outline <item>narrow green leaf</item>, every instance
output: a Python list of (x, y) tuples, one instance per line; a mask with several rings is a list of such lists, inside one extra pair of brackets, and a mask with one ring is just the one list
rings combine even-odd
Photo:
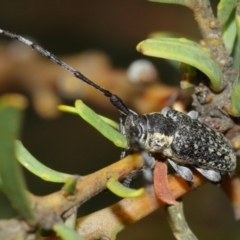
[(100, 115), (98, 115), (102, 120), (110, 126), (118, 131), (119, 131), (119, 124), (116, 122), (110, 119)]
[[(72, 107), (64, 105), (61, 105), (57, 108), (61, 111), (70, 113), (79, 115), (75, 107)], [(102, 120), (115, 129), (119, 130), (117, 129), (119, 129), (119, 124), (112, 120), (100, 115), (98, 115)]]
[(180, 39), (164, 38), (162, 39), (148, 39), (142, 42), (137, 45), (137, 50), (146, 55), (163, 58), (175, 60), (186, 63), (200, 70), (204, 73), (209, 77), (211, 83), (211, 87), (216, 91), (220, 91), (222, 87), (221, 85), (223, 76), (220, 66), (215, 62), (211, 58), (210, 54), (198, 44), (192, 41), (185, 39)]
[(35, 224), (35, 217), (33, 212), (30, 206), (30, 203), (27, 195), (26, 186), (22, 172), (19, 164), (15, 156), (15, 138), (17, 138), (19, 134), (20, 126), (22, 118), (22, 110), (24, 107), (21, 103), (23, 100), (23, 98), (19, 96), (17, 97), (12, 97), (1, 100), (0, 107), (0, 167), (1, 185), (1, 189), (7, 197), (11, 203), (13, 207), (17, 210), (19, 214), (23, 217), (31, 224)]
[(58, 110), (69, 113), (78, 115), (76, 108), (74, 107), (69, 106), (65, 105), (59, 105), (58, 108)]
[(183, 210), (183, 205), (182, 201), (175, 205), (169, 205), (165, 208), (167, 215), (167, 219), (170, 226), (172, 230), (173, 235), (175, 236), (176, 240), (187, 240), (185, 239), (193, 240), (197, 240), (196, 236), (194, 234), (189, 227), (185, 218)]
[(75, 103), (75, 106), (78, 113), (82, 118), (95, 128), (104, 136), (112, 142), (118, 147), (122, 148), (126, 148), (127, 147), (127, 143), (126, 139), (122, 134), (115, 130), (107, 124), (92, 110), (85, 105), (81, 100), (77, 100)]
[(231, 95), (231, 102), (230, 113), (232, 116), (239, 117), (240, 115), (240, 83), (236, 80), (233, 86), (232, 92)]
[(112, 177), (107, 182), (107, 188), (116, 195), (123, 198), (132, 198), (141, 196), (144, 192), (144, 188), (141, 188), (137, 190), (126, 187), (119, 182), (119, 181)]
[(183, 75), (181, 82), (180, 80), (180, 85), (182, 89), (186, 89), (192, 87), (194, 87), (194, 83), (196, 83), (197, 76), (197, 72), (196, 68), (193, 67), (188, 64), (181, 62), (180, 65), (181, 73), (182, 71)]
[[(153, 38), (157, 39), (168, 38), (174, 38), (178, 39), (181, 38), (185, 38), (191, 40), (195, 41), (193, 40), (195, 39), (190, 39), (190, 37), (188, 36), (181, 36), (181, 35), (174, 32), (162, 32), (164, 31), (160, 32), (161, 31), (157, 32), (154, 32), (150, 34), (149, 34), (148, 38), (152, 39)], [(174, 60), (166, 59), (167, 62), (173, 67), (177, 70), (179, 71), (179, 62)]]
[(66, 182), (67, 180), (68, 179), (72, 177), (72, 175), (64, 173), (59, 172), (49, 168), (48, 167), (44, 165), (31, 155), (19, 140), (15, 140), (15, 146), (16, 156), (19, 162), (32, 173), (46, 181), (55, 182)]
[(64, 225), (69, 228), (71, 229), (75, 229), (77, 216), (77, 211), (78, 207), (76, 206), (77, 205), (73, 206), (71, 210), (72, 214), (65, 219)]
[(237, 37), (236, 46), (234, 58), (234, 65), (238, 71), (239, 73), (240, 65), (240, 4), (238, 4), (236, 13), (236, 17), (237, 33)]
[(156, 31), (158, 32), (153, 32), (148, 35), (148, 38), (153, 38), (157, 39), (161, 38), (159, 39), (164, 38), (180, 38), (181, 36), (181, 35), (174, 32), (160, 31)]
[(63, 195), (66, 196), (73, 195), (75, 193), (76, 189), (77, 179), (78, 181), (79, 176), (75, 175), (68, 179), (67, 180), (64, 184), (64, 186), (62, 188)]
[(217, 8), (217, 16), (222, 25), (224, 25), (228, 20), (233, 10), (236, 6), (238, 0), (221, 0), (218, 5)]
[(232, 13), (228, 20), (224, 26), (223, 35), (223, 40), (227, 50), (230, 56), (233, 50), (234, 44), (236, 39), (237, 31), (236, 21), (235, 17), (235, 13), (233, 11)]
[(188, 7), (191, 6), (192, 0), (147, 0), (151, 2), (165, 3), (170, 4), (174, 4), (183, 5)]
[(14, 209), (6, 195), (2, 192), (0, 190), (0, 204), (1, 208), (0, 215), (0, 219), (7, 219), (14, 218), (18, 216), (19, 216), (19, 214), (16, 209)]
[(85, 240), (80, 236), (79, 236), (75, 230), (67, 227), (63, 224), (62, 224), (58, 223), (60, 224), (55, 224), (53, 228), (56, 233), (64, 240)]
[(238, 73), (239, 65), (239, 49), (240, 51), (238, 44), (238, 40), (236, 40), (234, 45), (232, 53), (233, 61), (233, 67)]

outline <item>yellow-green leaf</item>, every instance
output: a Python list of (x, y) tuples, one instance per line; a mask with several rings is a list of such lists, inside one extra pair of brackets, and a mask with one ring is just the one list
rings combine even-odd
[(239, 71), (240, 67), (240, 5), (238, 5), (236, 13), (236, 17), (235, 21), (236, 19), (237, 31), (237, 38), (236, 45), (234, 51), (235, 49), (234, 60), (234, 66), (237, 71)]
[[(70, 113), (78, 115), (78, 113), (75, 107), (72, 107), (64, 105), (61, 105), (57, 108), (61, 111)], [(99, 115), (98, 115), (102, 120), (115, 129), (119, 130), (117, 129), (119, 129), (119, 124), (116, 122), (103, 116)]]
[(107, 188), (116, 195), (123, 198), (132, 198), (141, 196), (144, 192), (144, 188), (141, 188), (137, 190), (126, 187), (119, 182), (119, 181), (112, 177), (107, 182)]
[(223, 40), (227, 50), (230, 55), (231, 55), (233, 49), (237, 34), (237, 28), (236, 24), (235, 13), (233, 12), (224, 26), (223, 35)]
[(190, 7), (192, 4), (192, 0), (149, 0), (147, 1), (153, 2), (164, 3), (171, 4), (175, 4), (182, 5)]
[(1, 186), (1, 190), (7, 197), (11, 203), (13, 207), (17, 210), (19, 214), (23, 217), (31, 224), (35, 224), (36, 220), (33, 212), (30, 206), (30, 203), (27, 195), (26, 186), (23, 174), (19, 164), (15, 156), (15, 139), (19, 137), (19, 134), (22, 117), (22, 111), (25, 106), (23, 97), (13, 95), (1, 99), (0, 106), (0, 168)]
[(72, 177), (72, 175), (56, 171), (44, 165), (31, 155), (23, 145), (20, 141), (16, 140), (15, 145), (16, 152), (16, 156), (19, 162), (32, 173), (46, 181), (55, 182), (66, 182), (67, 180), (68, 179)]
[(142, 42), (137, 45), (137, 50), (146, 55), (162, 58), (170, 59), (179, 61), (190, 65), (200, 70), (209, 77), (211, 83), (211, 87), (216, 91), (220, 91), (222, 87), (221, 84), (223, 79), (223, 75), (220, 67), (211, 57), (209, 53), (198, 44), (192, 41), (185, 39), (181, 39), (163, 38), (161, 39), (148, 39)]
[(86, 106), (81, 100), (77, 100), (75, 103), (75, 106), (78, 113), (81, 117), (95, 128), (104, 136), (112, 142), (118, 147), (122, 148), (126, 148), (127, 147), (127, 143), (126, 139), (122, 134), (115, 130), (111, 127), (104, 121), (103, 121), (101, 117), (100, 117), (91, 109)]
[(217, 16), (222, 25), (224, 25), (227, 21), (229, 19), (230, 15), (235, 7), (236, 7), (237, 1), (238, 0), (221, 0), (218, 5), (217, 10)]
[(62, 238), (60, 239), (67, 240), (84, 240), (81, 236), (77, 234), (77, 232), (73, 229), (67, 227), (63, 224), (59, 223), (60, 224), (55, 224), (53, 228), (56, 233)]
[(240, 85), (238, 81), (236, 80), (233, 86), (233, 87), (231, 95), (231, 102), (230, 113), (232, 116), (239, 117), (240, 115)]
[(77, 179), (78, 181), (79, 176), (75, 175), (68, 179), (67, 180), (62, 188), (62, 191), (65, 197), (66, 196), (73, 195), (75, 193), (76, 189)]

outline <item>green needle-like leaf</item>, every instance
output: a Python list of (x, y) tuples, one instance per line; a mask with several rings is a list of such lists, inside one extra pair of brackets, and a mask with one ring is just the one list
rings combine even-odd
[(151, 2), (165, 3), (170, 4), (174, 4), (183, 5), (188, 7), (192, 5), (191, 4), (192, 0), (147, 0)]
[(77, 211), (78, 207), (77, 206), (73, 206), (72, 210), (71, 208), (72, 214), (65, 219), (64, 225), (69, 228), (74, 229), (75, 229), (77, 216)]
[(100, 115), (98, 115), (102, 120), (110, 126), (118, 131), (119, 129), (119, 124), (116, 122), (110, 119)]
[(60, 224), (55, 224), (53, 228), (56, 233), (64, 240), (85, 240), (80, 236), (79, 236), (75, 230), (67, 227), (63, 224), (62, 224), (58, 223)]
[(66, 182), (67, 180), (68, 179), (72, 177), (72, 175), (64, 173), (59, 172), (49, 168), (40, 162), (30, 154), (20, 141), (16, 140), (15, 144), (16, 152), (16, 156), (19, 162), (32, 173), (46, 181), (57, 182)]
[(222, 25), (224, 25), (228, 20), (232, 11), (236, 6), (238, 0), (221, 0), (218, 5), (217, 10), (217, 16)]
[(177, 240), (187, 240), (185, 239), (193, 240), (197, 240), (196, 236), (194, 234), (189, 227), (185, 218), (183, 210), (183, 204), (184, 203), (180, 202), (176, 205), (170, 205), (166, 206), (167, 219), (174, 235), (176, 239)]
[(237, 33), (237, 29), (235, 17), (235, 13), (233, 11), (230, 17), (224, 27), (223, 36), (224, 43), (229, 54), (231, 54), (233, 49), (236, 38)]
[(73, 176), (67, 180), (62, 188), (62, 191), (65, 197), (66, 196), (73, 195), (75, 193), (76, 189), (77, 179), (78, 181), (79, 176), (75, 175), (77, 176)]
[(59, 105), (58, 108), (58, 110), (69, 113), (78, 115), (78, 113), (75, 107), (64, 105)]
[(146, 55), (163, 58), (175, 60), (186, 63), (200, 70), (204, 73), (209, 77), (211, 83), (211, 87), (216, 91), (220, 91), (222, 87), (221, 85), (223, 76), (220, 66), (215, 62), (211, 58), (210, 54), (205, 50), (198, 44), (192, 41), (185, 39), (180, 39), (165, 38), (161, 39), (148, 39), (142, 42), (137, 45), (137, 50)]
[(240, 86), (239, 81), (236, 80), (233, 86), (232, 92), (231, 95), (231, 102), (230, 113), (232, 116), (239, 117), (240, 115)]
[(95, 128), (104, 136), (111, 141), (118, 147), (122, 148), (126, 148), (127, 147), (127, 143), (126, 139), (122, 134), (115, 130), (102, 120), (102, 118), (98, 116), (95, 112), (84, 104), (81, 100), (77, 100), (75, 103), (75, 106), (78, 113), (81, 117)]
[(178, 38), (182, 37), (181, 35), (174, 32), (160, 31), (156, 31), (158, 32), (153, 32), (148, 35), (148, 38), (160, 39), (163, 38)]
[(123, 198), (132, 198), (141, 196), (144, 192), (144, 188), (141, 188), (137, 190), (126, 187), (119, 182), (119, 181), (112, 177), (112, 178), (109, 179), (107, 183), (107, 188), (116, 195)]
[(236, 13), (236, 17), (237, 33), (237, 39), (235, 48), (234, 61), (234, 65), (235, 69), (239, 72), (240, 66), (240, 4), (239, 2)]
[(15, 156), (15, 139), (18, 138), (22, 116), (22, 109), (26, 106), (23, 97), (13, 95), (1, 99), (0, 108), (0, 167), (1, 185), (1, 189), (7, 197), (13, 206), (18, 212), (23, 217), (31, 224), (35, 224), (35, 217), (31, 208), (29, 200), (27, 195), (26, 186), (22, 172), (19, 164)]
[[(79, 115), (75, 107), (65, 106), (67, 105), (61, 105), (57, 108), (61, 111), (70, 113), (74, 114)], [(119, 124), (116, 122), (103, 116), (99, 115), (98, 115), (102, 120), (115, 129), (119, 130), (117, 129), (119, 129)]]

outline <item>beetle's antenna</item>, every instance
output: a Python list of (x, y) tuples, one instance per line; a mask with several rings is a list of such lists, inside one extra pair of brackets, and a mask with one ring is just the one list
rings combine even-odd
[(0, 34), (16, 39), (21, 42), (29, 46), (37, 51), (41, 53), (48, 58), (53, 62), (59, 65), (71, 73), (77, 78), (83, 81), (89, 85), (100, 91), (102, 93), (107, 97), (109, 98), (111, 102), (120, 112), (126, 116), (131, 112), (129, 110), (123, 102), (118, 96), (103, 88), (96, 84), (86, 77), (80, 72), (76, 70), (62, 61), (57, 57), (55, 55), (44, 49), (40, 46), (30, 41), (19, 35), (0, 29)]

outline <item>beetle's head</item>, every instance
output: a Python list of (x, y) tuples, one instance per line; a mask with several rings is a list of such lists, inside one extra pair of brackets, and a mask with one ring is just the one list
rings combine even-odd
[(128, 147), (133, 150), (140, 150), (140, 149), (145, 147), (146, 140), (147, 136), (147, 121), (146, 116), (137, 114), (133, 111), (131, 109), (128, 115), (123, 117), (122, 125), (121, 128), (121, 132), (126, 136), (128, 144)]

